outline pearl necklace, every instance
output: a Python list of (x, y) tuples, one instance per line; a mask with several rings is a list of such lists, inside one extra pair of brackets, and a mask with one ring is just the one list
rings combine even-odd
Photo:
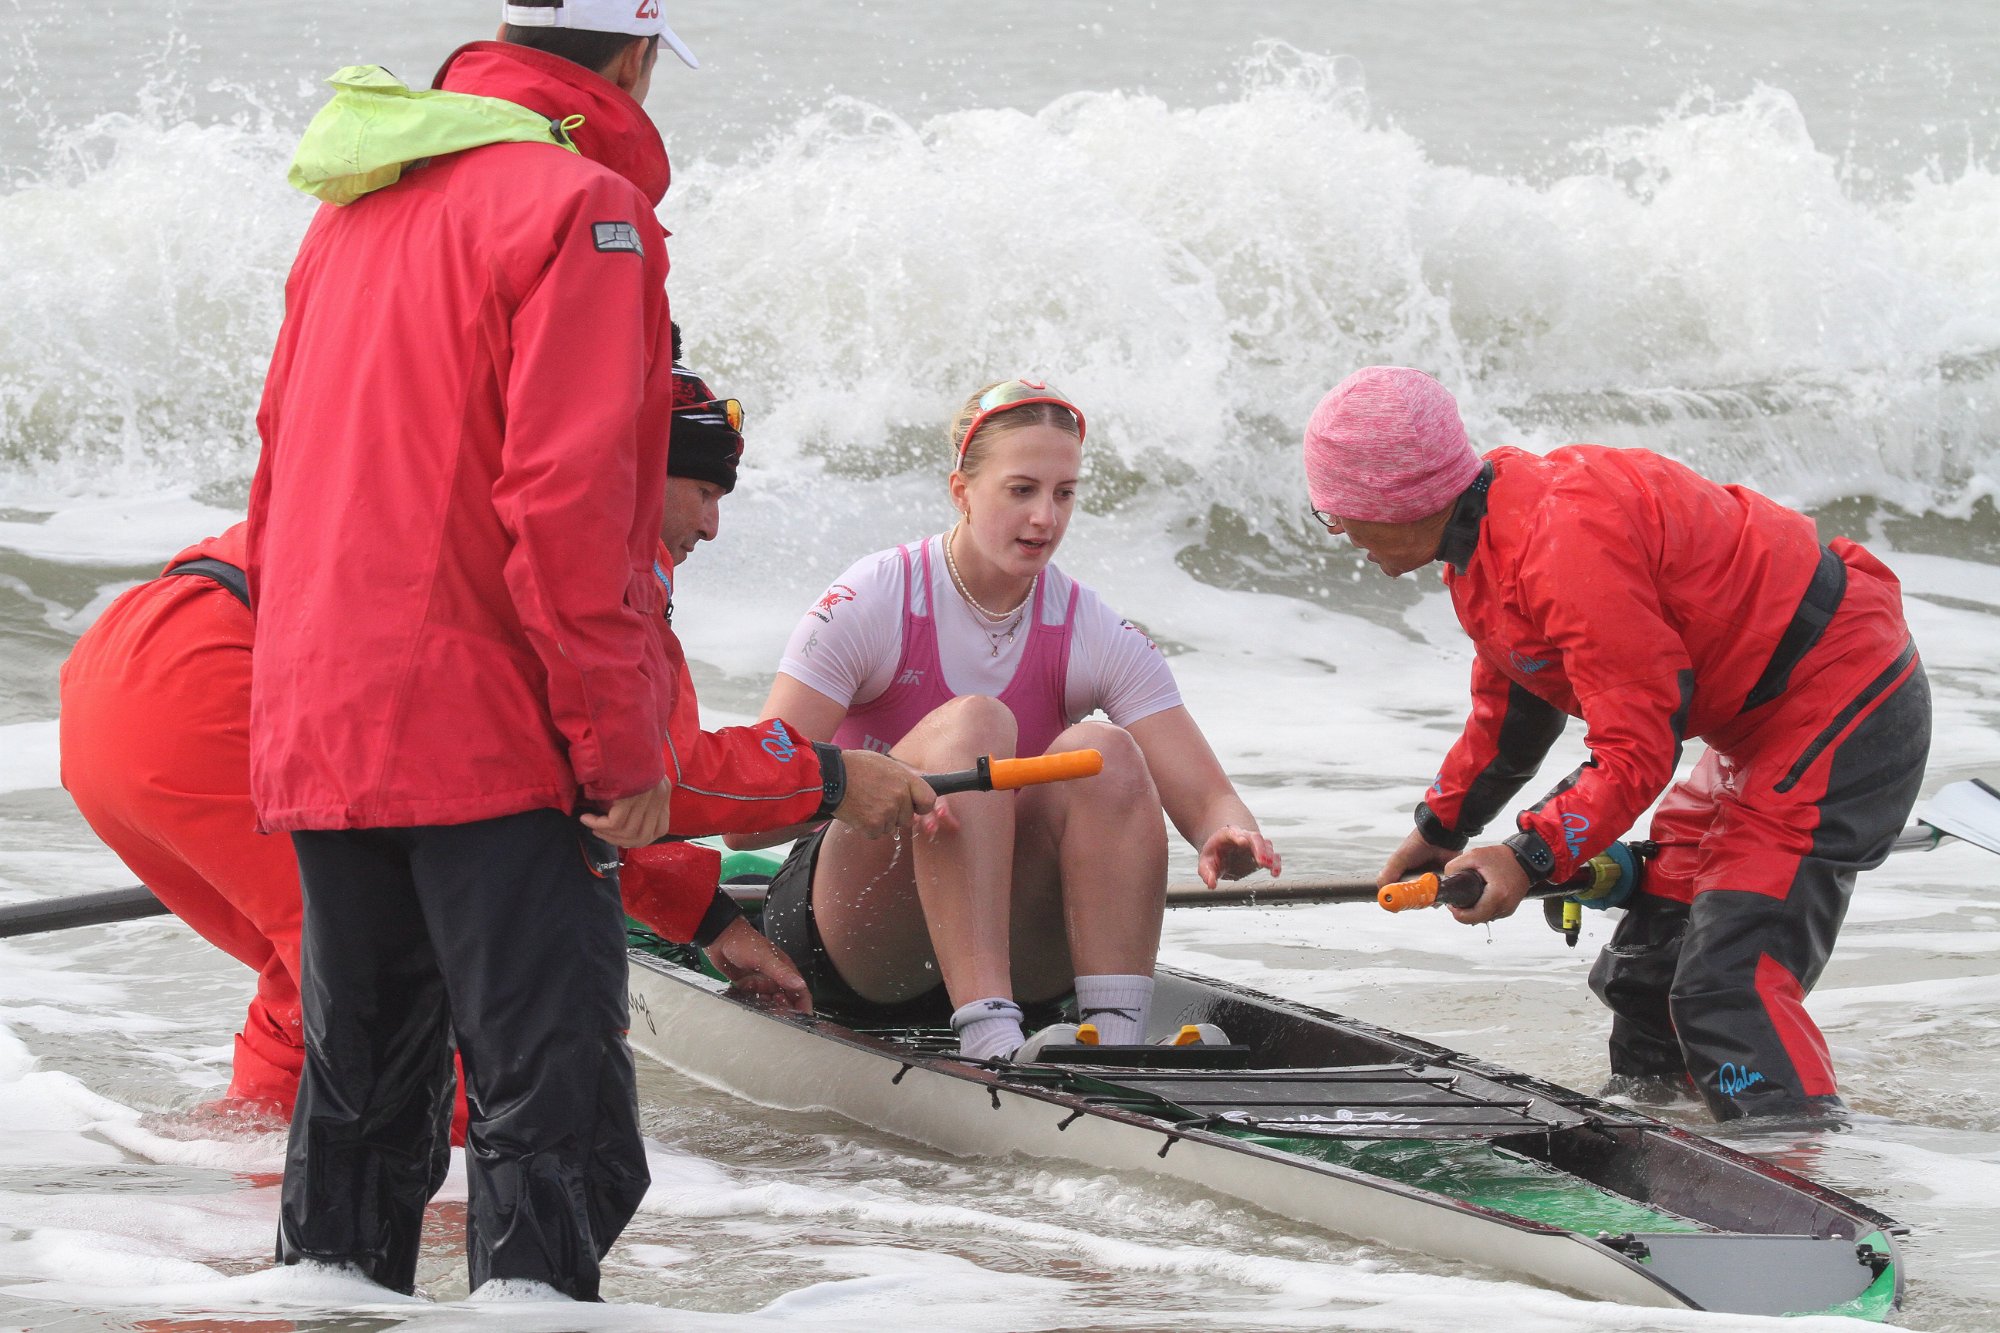
[(1015, 640), (1027, 607), (1033, 600), (1039, 584), (1039, 572), (1031, 579), (1030, 586), (1020, 602), (1009, 611), (995, 612), (985, 607), (973, 597), (955, 562), (953, 547), (959, 525), (955, 524), (944, 540), (943, 545), (946, 566), (955, 589), (968, 606), (989, 622), (1011, 621), (1003, 630), (990, 624), (984, 629), (992, 643), (992, 656), (998, 658), (1003, 644), (1012, 644)]

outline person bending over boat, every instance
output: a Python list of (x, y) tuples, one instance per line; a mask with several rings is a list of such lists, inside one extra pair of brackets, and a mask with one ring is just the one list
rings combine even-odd
[[(735, 399), (717, 399), (700, 377), (676, 365), (674, 410), (660, 554), (653, 568), (667, 595), (660, 637), (678, 685), (666, 735), (667, 772), (675, 792), (668, 832), (675, 838), (764, 831), (806, 818), (829, 820), (864, 840), (880, 839), (932, 808), (936, 799), (920, 776), (881, 754), (810, 741), (781, 714), (752, 725), (702, 730), (696, 693), (682, 645), (672, 628), (674, 571), (700, 543), (718, 535), (720, 499), (735, 488), (743, 446), (742, 409)], [(718, 881), (721, 857), (713, 848), (663, 841), (625, 852), (621, 885), (626, 912), (669, 940), (690, 941), (705, 949), (711, 965), (740, 988), (767, 995), (802, 1013), (811, 1009), (808, 987), (792, 960), (752, 927)]]
[[(197, 933), (257, 972), (257, 988), (235, 1047), (226, 1107), (290, 1116), (304, 1059), (300, 1017), (300, 896), (297, 867), (290, 840), (258, 835), (249, 790), (248, 724), (253, 622), (243, 576), (244, 523), (183, 551), (159, 577), (121, 594), (79, 639), (61, 672), (60, 746), (63, 782), (94, 831), (150, 889)], [(743, 445), (740, 406), (716, 398), (699, 376), (677, 368), (664, 511), (655, 573), (668, 592), (661, 639), (678, 683), (664, 754), (676, 790), (669, 831), (680, 837), (765, 828), (823, 811), (866, 834), (886, 832), (914, 788), (909, 775), (886, 758), (797, 744), (785, 722), (703, 731), (683, 649), (671, 627), (673, 570), (717, 531), (720, 498), (734, 489)], [(715, 882), (720, 855), (706, 846), (665, 842), (628, 851), (619, 881), (625, 911), (665, 938), (702, 945), (712, 966), (742, 987), (806, 1008), (806, 988), (796, 968), (747, 923)], [(460, 1095), (456, 1137), (463, 1141), (464, 1106)]]
[[(1715, 1117), (1837, 1115), (1841, 1104), (1825, 1040), (1803, 1007), (1835, 944), (1857, 873), (1881, 863), (1914, 806), (1928, 749), (1931, 717), (1928, 683), (1902, 613), (1898, 579), (1864, 548), (1843, 538), (1822, 547), (1812, 520), (1741, 486), (1717, 484), (1650, 450), (1572, 444), (1539, 456), (1510, 447), (1475, 455), (1449, 392), (1415, 369), (1373, 366), (1351, 375), (1321, 401), (1305, 433), (1305, 465), (1315, 516), (1393, 578), (1439, 561), (1457, 615), (1474, 644), (1471, 715), (1380, 877), (1384, 884), (1426, 869), (1477, 870), (1487, 885), (1477, 905), (1453, 913), (1469, 924), (1511, 915), (1533, 882), (1560, 882), (1624, 833), (1662, 793), (1648, 835), (1660, 848), (1589, 980), (1612, 1014), (1610, 1091), (1656, 1093), (1693, 1083)], [(1590, 760), (1518, 817), (1503, 842), (1464, 849), (1532, 775), (1571, 716), (1585, 719)], [(1686, 780), (1672, 783), (1684, 742), (1697, 737), (1708, 746)]]
[[(1101, 776), (1010, 792), (949, 795), (910, 839), (871, 841), (830, 826), (800, 840), (771, 886), (764, 919), (773, 939), (800, 961), (820, 1002), (842, 1010), (951, 1023), (968, 1058), (1027, 1058), (1042, 1043), (1074, 1039), (1074, 1025), (1054, 1026), (1024, 1050), (1023, 1007), (1076, 993), (1079, 1015), (1109, 1045), (1143, 1041), (1164, 901), (1166, 849), (1162, 807), (1199, 853), (1199, 874), (1208, 885), (1281, 864), (1183, 704), (1165, 659), (1147, 637), (1051, 562), (1073, 515), (1085, 415), (1051, 386), (1016, 378), (981, 389), (954, 418), (949, 496), (960, 517), (947, 533), (868, 556), (848, 569), (802, 617), (788, 644), (763, 714), (786, 717), (812, 738), (884, 752), (923, 771), (965, 769), (983, 755), (1026, 756), (1093, 747), (1105, 757)], [(1100, 709), (1110, 721), (1081, 720)]]

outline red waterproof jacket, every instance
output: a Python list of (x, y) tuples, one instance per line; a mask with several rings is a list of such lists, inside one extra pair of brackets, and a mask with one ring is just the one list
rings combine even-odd
[[(758, 832), (808, 822), (821, 812), (826, 793), (820, 755), (813, 745), (780, 718), (704, 732), (700, 724), (698, 703), (682, 646), (667, 617), (661, 620), (663, 646), (678, 683), (666, 739), (667, 775), (675, 785), (669, 830), (680, 838), (732, 832)], [(627, 911), (670, 940), (689, 941), (713, 905), (722, 855), (710, 847), (680, 843), (628, 850), (620, 883)], [(663, 548), (654, 569), (667, 594), (670, 618), (673, 566)]]
[(678, 685), (666, 735), (667, 775), (675, 787), (670, 819), (670, 833), (685, 838), (735, 832), (756, 833), (813, 820), (824, 798), (822, 763), (813, 744), (780, 718), (705, 732), (701, 727), (698, 702), (683, 647), (670, 625), (673, 565), (663, 548), (654, 570), (668, 597), (669, 618), (662, 620), (663, 648)]
[(664, 235), (653, 213), (669, 178), (659, 134), (632, 98), (581, 66), (518, 46), (476, 42), (454, 54), (437, 76), (444, 90), (516, 104), (550, 120), (583, 117), (570, 132), (581, 156), (552, 143), (497, 142), (403, 164), (401, 180), (315, 216), (286, 285), (286, 309), (258, 417), (263, 449), (250, 501), (248, 571), (259, 618), (252, 697), (252, 792), (266, 829), (326, 829), (456, 823), (587, 800), (599, 805), (649, 789), (664, 777), (661, 744), (675, 681), (654, 628), (665, 605), (651, 566), (661, 515), (672, 385)]
[(1489, 452), (1490, 487), (1462, 498), (1440, 548), (1454, 609), (1475, 646), (1472, 713), (1419, 812), (1419, 825), (1437, 842), (1477, 833), (1532, 774), (1570, 715), (1586, 720), (1590, 761), (1517, 822), (1555, 853), (1548, 879), (1560, 880), (1627, 830), (1671, 782), (1684, 739), (1699, 736), (1721, 751), (1754, 741), (1760, 707), (1784, 681), (1773, 664), (1823, 561), (1844, 565), (1843, 615), (1814, 642), (1803, 670), (1840, 670), (1870, 680), (1908, 644), (1897, 579), (1866, 550), (1841, 538), (1824, 555), (1812, 520), (1746, 488), (1717, 484), (1652, 451), (1576, 444), (1541, 457), (1510, 447)]
[[(777, 717), (749, 725), (703, 730), (699, 702), (683, 646), (671, 625), (672, 567), (668, 554), (660, 548), (654, 574), (665, 590), (668, 611), (655, 623), (661, 649), (676, 688), (662, 747), (667, 776), (674, 786), (669, 832), (684, 839), (729, 833), (754, 833), (810, 822), (821, 809), (825, 778), (818, 750), (792, 726)], [(242, 568), (245, 558), (247, 524), (240, 523), (179, 553), (168, 568), (206, 556)]]

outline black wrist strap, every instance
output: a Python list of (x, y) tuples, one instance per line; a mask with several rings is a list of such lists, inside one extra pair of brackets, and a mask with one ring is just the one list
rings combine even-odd
[(693, 933), (693, 944), (705, 950), (730, 926), (745, 916), (741, 907), (723, 887), (718, 886), (714, 897)]
[(1503, 845), (1507, 846), (1533, 883), (1549, 882), (1553, 874), (1555, 859), (1552, 849), (1540, 834), (1529, 830), (1522, 830), (1503, 840)]
[(1415, 810), (1415, 826), (1424, 840), (1434, 846), (1453, 851), (1463, 850), (1469, 840), (1467, 834), (1448, 829), (1426, 803), (1420, 803)]
[(822, 781), (822, 803), (813, 817), (817, 821), (831, 818), (845, 799), (846, 789), (846, 775), (844, 759), (840, 748), (827, 743), (813, 742), (812, 747), (820, 761)]

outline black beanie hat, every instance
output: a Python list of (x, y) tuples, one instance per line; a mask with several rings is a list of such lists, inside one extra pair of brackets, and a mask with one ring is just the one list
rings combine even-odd
[(670, 430), (668, 475), (707, 481), (722, 487), (725, 493), (733, 491), (744, 443), (743, 436), (730, 424), (728, 412), (699, 376), (677, 364), (674, 369), (674, 397)]

